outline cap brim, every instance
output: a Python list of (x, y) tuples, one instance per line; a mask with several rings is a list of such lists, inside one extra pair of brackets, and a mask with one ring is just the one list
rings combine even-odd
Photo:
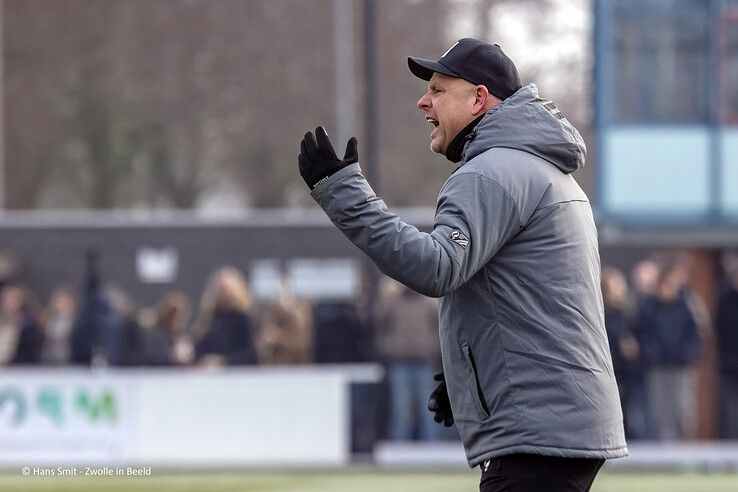
[(440, 73), (454, 77), (459, 77), (457, 75), (441, 64), (435, 61), (414, 57), (408, 57), (408, 66), (411, 72), (416, 76), (421, 79), (428, 81), (430, 80), (434, 72)]

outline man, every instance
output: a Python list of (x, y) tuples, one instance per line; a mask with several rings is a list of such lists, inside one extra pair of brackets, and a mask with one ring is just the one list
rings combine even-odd
[(411, 73), (429, 82), (427, 92), (417, 103), (434, 128), (431, 134), (431, 150), (461, 164), (440, 189), (433, 231), (425, 234), (387, 210), (360, 173), (356, 138), (349, 139), (343, 160), (337, 158), (323, 128), (305, 135), (298, 160), (301, 173), (316, 200), (339, 229), (387, 274), (422, 294), (439, 298), (439, 326), (444, 374), (428, 405), (440, 422), (457, 424), (470, 466), (482, 465), (481, 491), (587, 491), (605, 459), (627, 455), (620, 405), (604, 325), (597, 237), (589, 201), (570, 174), (584, 164), (586, 150), (580, 135), (552, 102), (539, 98), (535, 85), (521, 86), (515, 65), (497, 46), (467, 37), (457, 42), (437, 61), (408, 58)]
[(715, 323), (718, 352), (720, 416), (720, 437), (724, 439), (738, 439), (738, 257), (733, 252), (725, 255), (723, 262), (726, 280), (719, 297)]
[(669, 259), (660, 264), (654, 295), (644, 299), (639, 307), (638, 317), (635, 331), (641, 350), (641, 355), (646, 371), (646, 382), (650, 415), (657, 440), (673, 440), (690, 438), (694, 430), (695, 418), (695, 388), (696, 384), (694, 367), (701, 352), (702, 340), (697, 315), (699, 311), (692, 300), (693, 296), (688, 287), (687, 265), (677, 259)]
[(435, 300), (424, 296), (390, 279), (386, 279), (382, 286), (380, 299), (374, 312), (374, 320), (377, 351), (385, 365), (390, 399), (389, 412), (389, 437), (394, 440), (410, 441), (416, 436), (421, 440), (438, 440), (443, 438), (445, 429), (437, 424), (425, 408), (428, 396), (434, 388), (433, 374), (439, 365), (440, 357), (438, 334), (438, 306)]

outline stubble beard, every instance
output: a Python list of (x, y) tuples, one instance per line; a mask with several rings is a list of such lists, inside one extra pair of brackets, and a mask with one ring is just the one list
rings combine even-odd
[(435, 153), (440, 154), (444, 154), (445, 150), (442, 146), (442, 142), (438, 139), (432, 139), (430, 143), (430, 150)]

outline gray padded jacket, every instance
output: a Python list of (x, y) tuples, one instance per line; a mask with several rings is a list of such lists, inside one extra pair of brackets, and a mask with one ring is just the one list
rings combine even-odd
[(440, 297), (439, 326), (443, 366), (453, 412), (470, 467), (502, 454), (525, 453), (565, 457), (613, 458), (627, 455), (621, 409), (604, 325), (597, 234), (589, 201), (570, 173), (584, 165), (586, 149), (578, 132), (551, 102), (539, 98), (535, 85), (527, 85), (486, 114), (478, 124), (465, 145), (461, 167), (444, 183), (438, 198), (433, 232), (425, 234), (390, 212), (364, 179), (358, 163), (348, 166), (321, 183), (311, 194), (338, 228), (387, 275), (428, 296)]

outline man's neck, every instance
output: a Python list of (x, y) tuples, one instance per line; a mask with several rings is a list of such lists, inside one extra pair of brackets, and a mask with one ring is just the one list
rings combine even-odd
[(477, 124), (479, 123), (486, 113), (482, 113), (459, 132), (449, 144), (444, 155), (452, 162), (457, 163), (461, 160), (465, 143), (474, 136), (474, 130)]

